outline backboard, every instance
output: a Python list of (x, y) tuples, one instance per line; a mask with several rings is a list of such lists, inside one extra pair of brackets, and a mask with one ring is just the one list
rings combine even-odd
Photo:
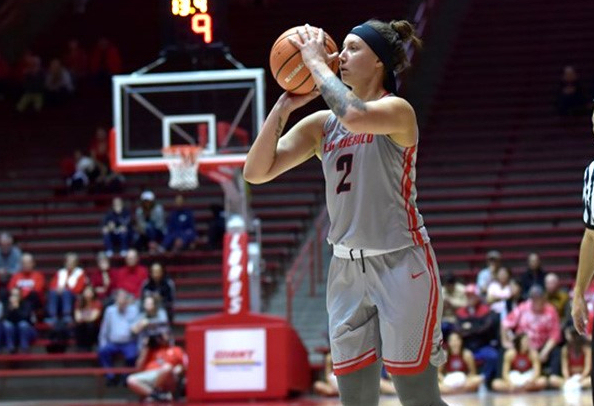
[(265, 108), (264, 69), (235, 69), (188, 72), (118, 75), (112, 79), (114, 126), (110, 140), (111, 164), (115, 171), (126, 172), (167, 171), (167, 165), (161, 149), (174, 145), (197, 145), (205, 148), (200, 159), (200, 172), (211, 170), (214, 166), (241, 166), (245, 161), (245, 157), (264, 120)]

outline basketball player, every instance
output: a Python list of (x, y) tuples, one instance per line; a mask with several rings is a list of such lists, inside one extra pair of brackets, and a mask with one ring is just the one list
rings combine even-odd
[[(584, 209), (583, 220), (585, 225), (585, 229), (580, 248), (577, 275), (573, 294), (572, 311), (572, 316), (575, 328), (581, 335), (586, 335), (586, 326), (588, 318), (588, 311), (585, 300), (584, 294), (589, 286), (594, 272), (594, 169), (594, 161), (589, 164), (584, 173), (583, 198)], [(592, 387), (594, 387), (594, 371), (592, 371), (590, 376)], [(591, 353), (594, 358), (594, 340), (592, 340), (592, 349)], [(593, 133), (594, 131), (594, 111), (592, 115)], [(593, 393), (593, 403), (594, 401), (594, 391)]]
[[(327, 300), (332, 358), (342, 403), (347, 406), (378, 405), (381, 362), (392, 377), (403, 406), (444, 406), (439, 390), (437, 367), (445, 361), (440, 326), (442, 307), (441, 288), (436, 261), (423, 220), (416, 207), (415, 166), (418, 136), (415, 112), (408, 102), (396, 96), (395, 72), (400, 72), (409, 65), (404, 46), (408, 41), (417, 46), (421, 44), (408, 21), (385, 22), (371, 20), (352, 29), (345, 39), (340, 54), (326, 55), (321, 29), (316, 36), (307, 24), (299, 33), (299, 39), (291, 42), (300, 50), (305, 65), (312, 74), (317, 86), (315, 92), (300, 96), (284, 93), (273, 107), (248, 155), (244, 169), (244, 178), (251, 183), (265, 183), (315, 155), (321, 160), (326, 183), (326, 200), (331, 223), (328, 238), (334, 249), (328, 276)], [(321, 94), (330, 110), (319, 111), (301, 120), (281, 137), (290, 113), (315, 98)], [(328, 68), (327, 63), (338, 56), (342, 81)]]

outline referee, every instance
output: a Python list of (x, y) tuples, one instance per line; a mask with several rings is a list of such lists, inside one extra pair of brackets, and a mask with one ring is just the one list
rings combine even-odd
[[(583, 219), (585, 225), (585, 229), (580, 248), (577, 276), (573, 294), (572, 313), (573, 322), (575, 327), (580, 334), (585, 335), (588, 318), (588, 311), (584, 297), (584, 293), (590, 284), (594, 270), (594, 168), (594, 161), (587, 166), (584, 174), (583, 197), (584, 210)], [(591, 380), (594, 387), (594, 372), (591, 371)], [(594, 111), (592, 117), (593, 131), (594, 133)], [(592, 353), (594, 362), (594, 351)], [(594, 350), (594, 340), (592, 345)], [(594, 400), (594, 391), (593, 393), (593, 402)]]

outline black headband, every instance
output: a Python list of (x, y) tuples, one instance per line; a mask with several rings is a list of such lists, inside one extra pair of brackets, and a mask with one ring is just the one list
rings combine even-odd
[(396, 92), (396, 76), (394, 71), (395, 67), (392, 61), (392, 49), (390, 44), (381, 34), (368, 24), (364, 24), (354, 27), (350, 32), (350, 33), (358, 36), (369, 46), (383, 63), (386, 71), (386, 79), (384, 83), (385, 88), (395, 94)]

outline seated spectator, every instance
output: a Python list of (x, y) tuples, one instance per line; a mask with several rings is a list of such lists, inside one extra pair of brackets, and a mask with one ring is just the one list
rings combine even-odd
[(486, 297), (488, 287), (491, 281), (495, 279), (497, 271), (501, 266), (501, 253), (496, 250), (492, 250), (486, 253), (486, 266), (478, 273), (476, 283), (480, 291), (481, 296)]
[(592, 367), (591, 349), (585, 338), (579, 334), (575, 328), (572, 326), (565, 329), (566, 344), (562, 347), (561, 354), (561, 366), (562, 376), (552, 375), (549, 378), (549, 383), (551, 387), (558, 389), (567, 388), (591, 389), (591, 382), (590, 375)]
[(169, 325), (167, 315), (165, 311), (161, 306), (158, 296), (148, 295), (142, 300), (142, 308), (137, 320), (132, 327), (132, 332), (138, 336), (140, 343), (146, 337), (155, 335), (169, 330)]
[(564, 67), (558, 91), (556, 103), (558, 113), (562, 116), (585, 114), (587, 104), (584, 90), (578, 75), (574, 67), (569, 65)]
[(84, 351), (91, 351), (93, 347), (97, 342), (102, 310), (102, 305), (100, 300), (96, 296), (94, 288), (90, 285), (87, 285), (77, 300), (74, 314), (75, 326), (74, 330), (77, 348)]
[(527, 268), (525, 272), (520, 276), (520, 282), (522, 289), (522, 294), (524, 299), (528, 298), (528, 293), (533, 285), (537, 285), (544, 289), (545, 285), (544, 281), (545, 273), (542, 267), (540, 258), (537, 253), (530, 253), (527, 259)]
[[(138, 306), (134, 305), (132, 296), (127, 292), (119, 289), (116, 293), (115, 303), (106, 308), (102, 321), (99, 334), (99, 361), (102, 367), (107, 368), (114, 368), (113, 357), (118, 354), (123, 355), (126, 365), (130, 366), (134, 366), (138, 355), (138, 342), (132, 330), (132, 327), (138, 316)], [(110, 372), (106, 374), (106, 384), (113, 387), (119, 383), (120, 377)]]
[(122, 72), (122, 64), (120, 54), (118, 48), (107, 39), (103, 37), (98, 40), (90, 55), (90, 64), (89, 62), (90, 71), (98, 85), (111, 85), (111, 76)]
[(148, 249), (152, 254), (162, 251), (160, 244), (163, 239), (164, 234), (166, 230), (165, 223), (165, 213), (162, 205), (155, 202), (155, 196), (153, 192), (147, 190), (142, 193), (140, 197), (140, 204), (136, 209), (135, 217), (136, 221), (136, 231), (138, 236), (137, 247), (140, 251)]
[(110, 165), (109, 146), (107, 132), (103, 127), (97, 127), (89, 148), (90, 157), (92, 159), (97, 170), (97, 176), (95, 180), (94, 189), (95, 192), (105, 192), (114, 193), (121, 192), (123, 188), (124, 178), (123, 176), (113, 171)]
[(7, 285), (11, 277), (21, 269), (22, 259), (22, 254), (20, 249), (14, 244), (13, 238), (9, 233), (3, 232), (0, 235), (0, 301), (6, 301), (8, 294), (7, 289)]
[(4, 319), (2, 323), (4, 334), (6, 348), (8, 352), (13, 353), (17, 352), (17, 344), (22, 352), (28, 352), (32, 343), (38, 335), (34, 327), (35, 318), (30, 304), (22, 299), (19, 288), (15, 288), (10, 291), (9, 299), (4, 310)]
[(29, 302), (30, 305), (33, 311), (38, 311), (42, 306), (45, 301), (45, 276), (40, 272), (35, 270), (35, 262), (32, 254), (28, 253), (24, 253), (22, 256), (22, 269), (11, 277), (8, 285), (8, 289), (11, 290), (15, 288), (20, 290), (22, 300)]
[(529, 299), (521, 304), (510, 313), (506, 317), (503, 321), (503, 325), (502, 343), (505, 348), (512, 348), (511, 339), (516, 335), (526, 333), (531, 350), (537, 351), (538, 356), (540, 361), (550, 374), (560, 375), (560, 349), (557, 347), (561, 339), (559, 318), (556, 309), (551, 305), (546, 302), (543, 289), (539, 286), (533, 286), (529, 292)]
[(500, 267), (496, 275), (496, 279), (490, 282), (487, 292), (487, 303), (491, 306), (491, 310), (499, 314), (505, 313), (506, 300), (510, 299), (512, 294), (510, 282), (511, 274), (508, 268), (504, 267)]
[(42, 67), (41, 59), (38, 56), (30, 55), (26, 59), (26, 64), (23, 71), (23, 88), (22, 93), (17, 103), (16, 108), (17, 112), (24, 113), (29, 107), (31, 105), (36, 113), (40, 112), (44, 103), (44, 83), (45, 79)]
[(77, 295), (81, 294), (87, 283), (87, 278), (83, 269), (78, 266), (78, 255), (74, 253), (68, 253), (65, 257), (65, 263), (64, 268), (58, 270), (52, 279), (49, 286), (47, 310), (48, 318), (47, 322), (54, 325), (59, 322), (69, 325), (73, 322), (73, 306)]
[(194, 221), (194, 217), (192, 211), (189, 209), (184, 207), (184, 199), (183, 195), (179, 194), (175, 197), (175, 210), (170, 214), (167, 225), (167, 232), (162, 244), (165, 250), (174, 252), (178, 252), (184, 249), (190, 248), (194, 249), (197, 236)]
[(93, 160), (87, 156), (84, 155), (80, 150), (76, 150), (74, 153), (75, 170), (71, 177), (67, 179), (66, 183), (71, 191), (79, 191), (87, 188), (96, 177), (96, 169)]
[(512, 311), (523, 301), (522, 292), (521, 286), (519, 282), (516, 278), (512, 278), (509, 283), (510, 287), (511, 295), (505, 302), (505, 310), (501, 315), (503, 320), (503, 318)]
[(69, 71), (63, 66), (61, 62), (57, 57), (50, 62), (45, 78), (45, 89), (48, 103), (54, 105), (62, 104), (70, 98), (74, 92), (74, 85)]
[(168, 401), (173, 399), (173, 395), (187, 368), (188, 361), (187, 356), (181, 347), (174, 346), (168, 332), (163, 333), (148, 337), (143, 340), (141, 351), (136, 364), (139, 371), (127, 377), (127, 385), (133, 392), (141, 397), (156, 401)]
[(224, 235), (226, 231), (226, 223), (225, 214), (223, 206), (216, 204), (212, 204), (210, 208), (212, 215), (212, 217), (208, 225), (208, 247), (211, 249), (222, 249)]
[(447, 272), (443, 279), (443, 285), (442, 289), (443, 303), (442, 328), (443, 335), (445, 340), (454, 327), (456, 322), (456, 311), (461, 308), (467, 305), (467, 299), (465, 291), (465, 286), (457, 281), (457, 279), (451, 272)]
[(149, 278), (143, 283), (141, 290), (141, 297), (144, 298), (150, 295), (158, 295), (168, 316), (169, 322), (173, 321), (173, 306), (175, 298), (175, 285), (172, 279), (167, 274), (163, 266), (159, 263), (154, 263), (151, 265)]
[(139, 264), (139, 259), (138, 252), (131, 248), (127, 253), (125, 259), (125, 265), (113, 273), (113, 287), (116, 289), (121, 289), (131, 294), (136, 299), (140, 299), (142, 286), (144, 282), (148, 277), (148, 272), (145, 266)]
[(337, 379), (333, 372), (332, 360), (330, 352), (325, 357), (325, 365), (324, 376), (322, 380), (315, 381), (314, 384), (313, 389), (316, 394), (323, 396), (337, 396), (339, 395)]
[(541, 375), (541, 365), (540, 358), (537, 352), (530, 348), (528, 336), (525, 334), (520, 334), (513, 339), (513, 347), (506, 350), (504, 356), (502, 372), (502, 378), (493, 380), (492, 390), (499, 392), (524, 392), (541, 390), (546, 388), (547, 384), (547, 378)]
[(439, 367), (439, 386), (442, 394), (448, 394), (476, 392), (483, 381), (483, 377), (477, 374), (474, 357), (471, 351), (464, 348), (462, 338), (460, 334), (456, 332), (452, 332), (448, 337), (447, 356), (447, 362)]
[(97, 254), (96, 262), (97, 260), (97, 268), (89, 272), (89, 280), (95, 291), (96, 297), (102, 302), (104, 306), (111, 304), (112, 299), (111, 296), (113, 288), (113, 276), (114, 270), (112, 270), (109, 258), (102, 252)]
[(75, 83), (79, 83), (88, 73), (88, 58), (85, 50), (80, 45), (79, 41), (75, 39), (72, 39), (68, 41), (66, 52), (63, 57), (64, 65), (70, 72)]
[(545, 297), (548, 303), (554, 306), (557, 311), (562, 324), (569, 316), (569, 295), (560, 285), (558, 276), (553, 273), (548, 273), (545, 277)]
[(114, 197), (112, 203), (112, 208), (108, 211), (103, 220), (102, 232), (105, 250), (105, 254), (109, 257), (113, 256), (115, 248), (119, 250), (121, 256), (125, 256), (128, 250), (132, 237), (131, 215), (129, 210), (125, 208), (121, 197)]
[(496, 313), (492, 312), (489, 306), (482, 301), (478, 287), (473, 284), (466, 286), (467, 306), (458, 309), (456, 313), (456, 324), (455, 331), (459, 332), (466, 346), (473, 354), (475, 360), (483, 363), (482, 368), (482, 374), (487, 385), (489, 386), (497, 371), (499, 357), (497, 337), (499, 329), (499, 317)]

